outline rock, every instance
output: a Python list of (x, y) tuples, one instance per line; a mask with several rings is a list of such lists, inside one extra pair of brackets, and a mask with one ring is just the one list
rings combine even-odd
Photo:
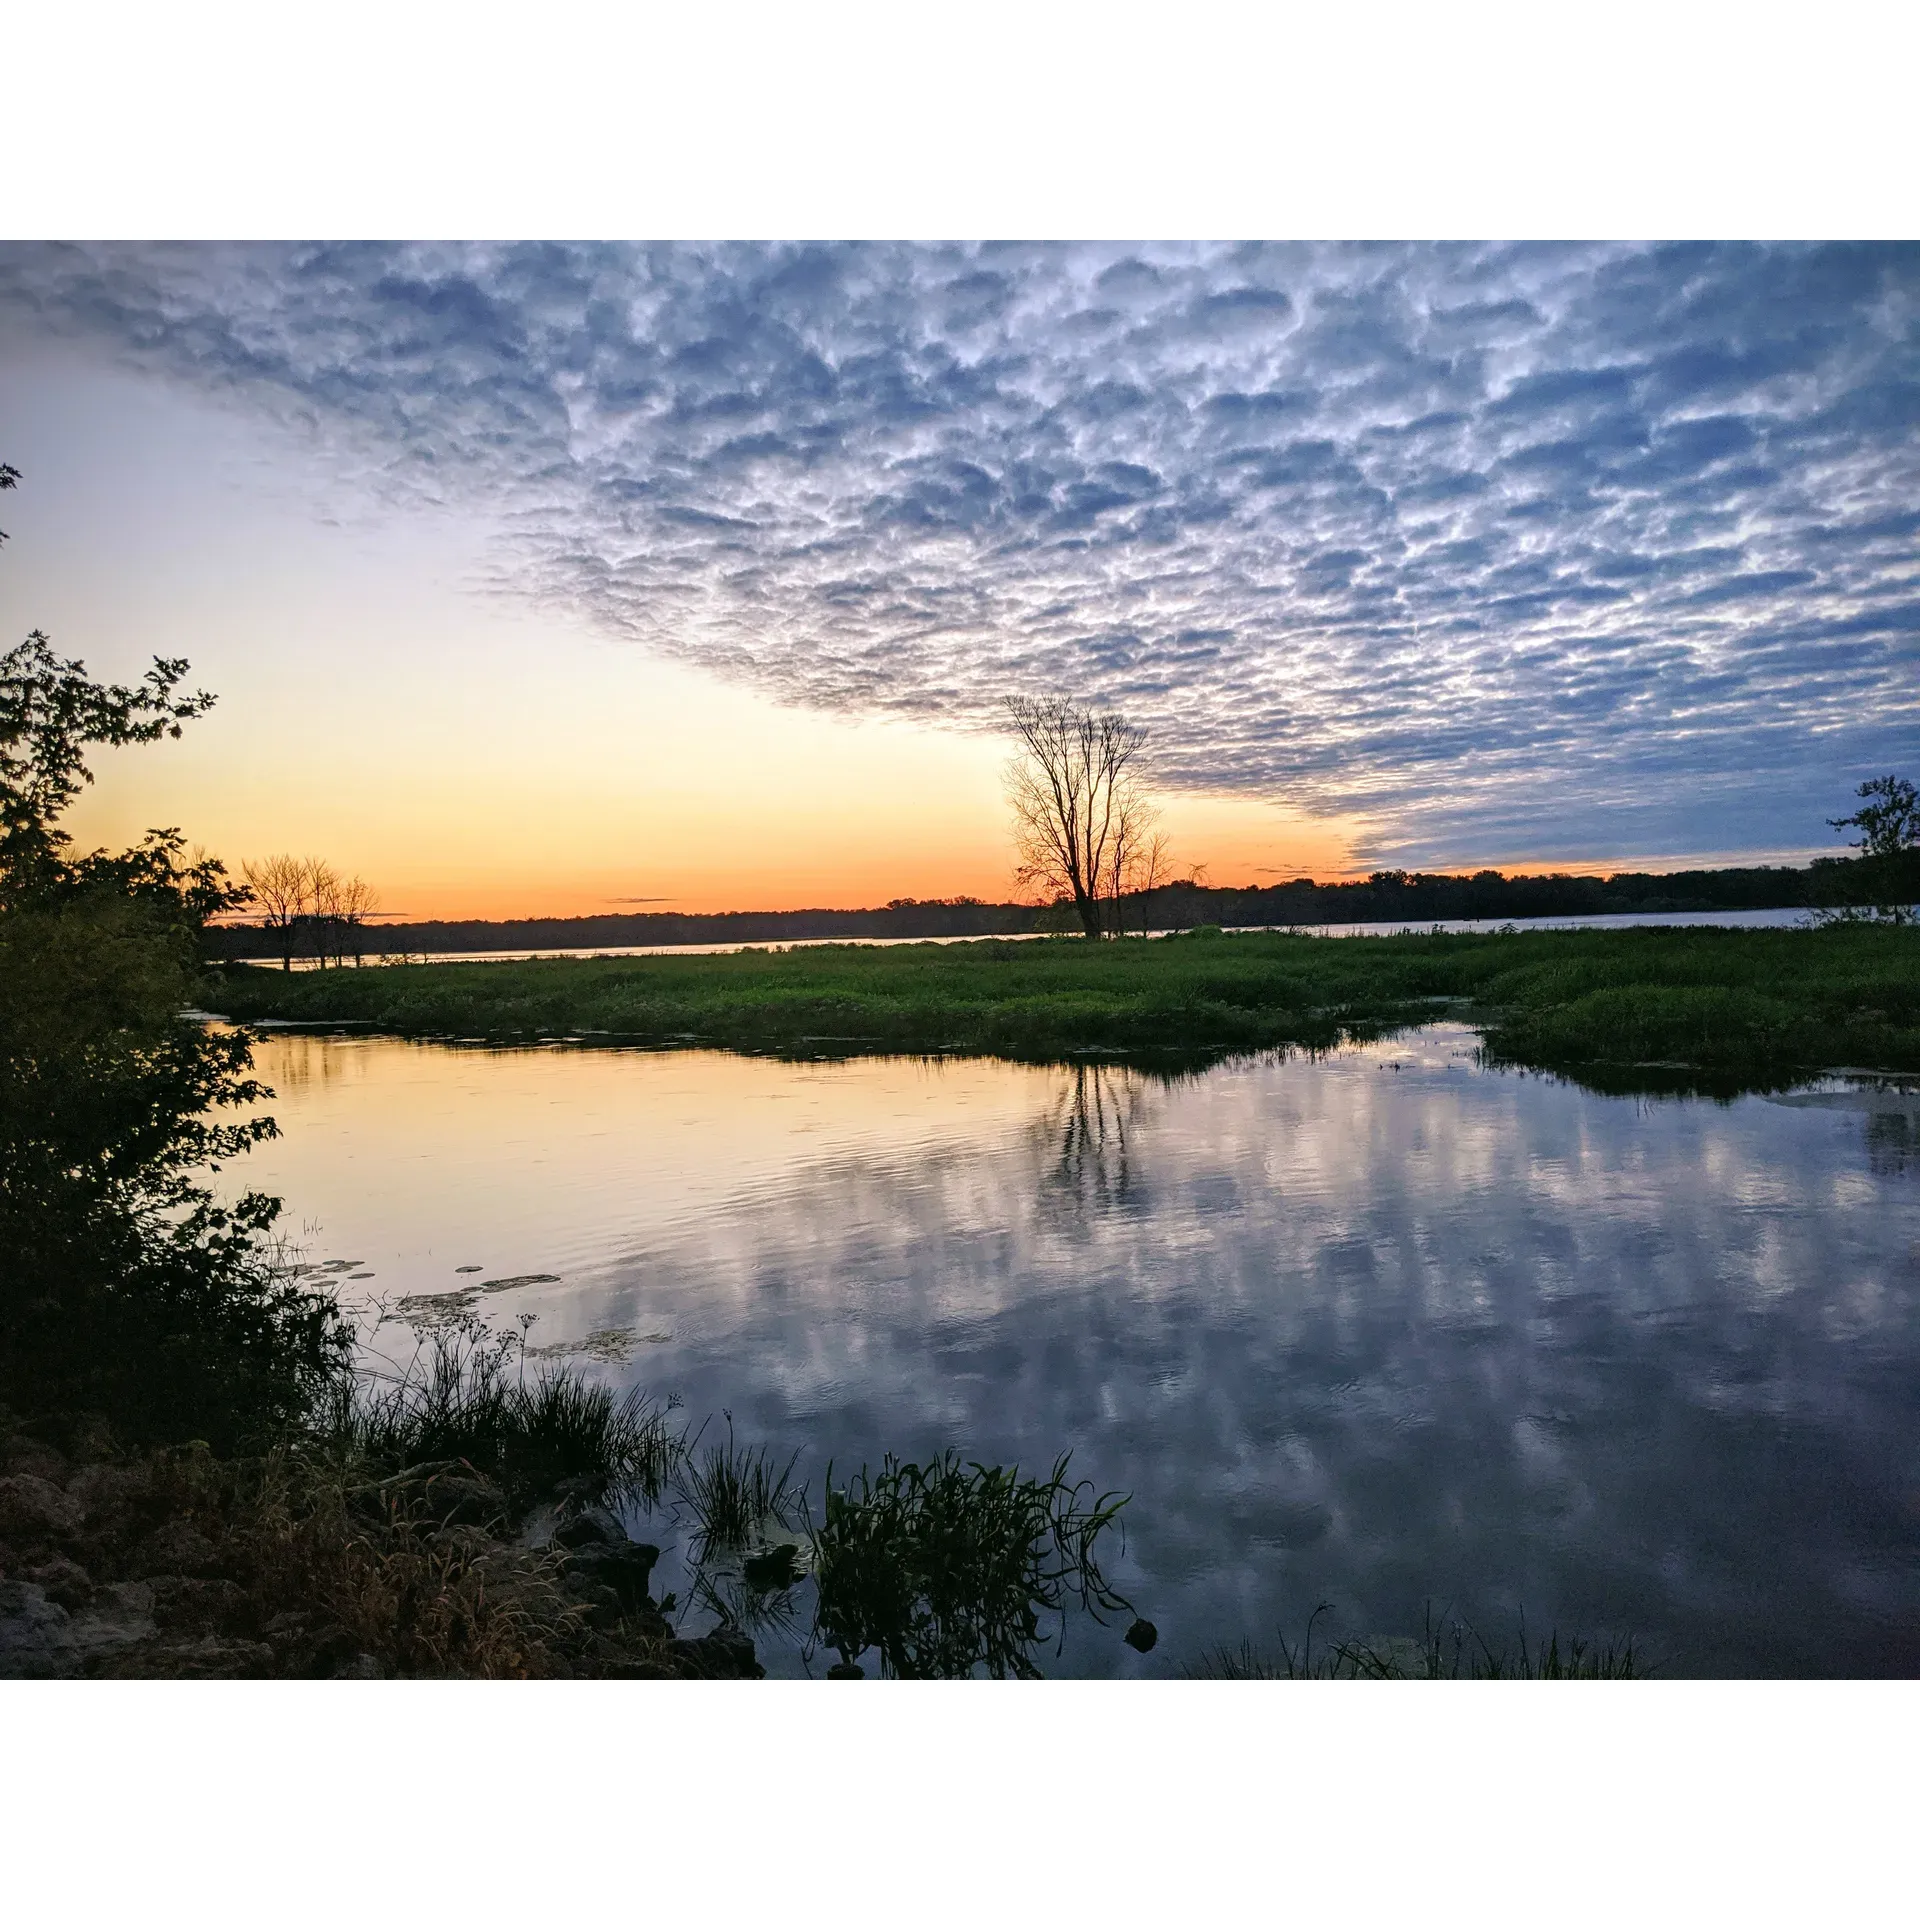
[(280, 1671), (288, 1677), (324, 1678), (386, 1678), (388, 1673), (376, 1656), (358, 1646), (350, 1630), (337, 1623), (281, 1642), (273, 1642)]
[(752, 1640), (737, 1629), (722, 1625), (699, 1639), (673, 1641), (664, 1650), (672, 1667), (681, 1677), (709, 1679), (748, 1679), (764, 1677), (764, 1668), (758, 1663)]
[(142, 1544), (135, 1557), (138, 1570), (143, 1573), (195, 1576), (211, 1572), (217, 1564), (218, 1554), (211, 1540), (188, 1520), (175, 1519), (155, 1530)]
[(1137, 1616), (1126, 1631), (1124, 1638), (1128, 1645), (1143, 1654), (1151, 1651), (1157, 1643), (1157, 1629), (1151, 1621)]
[(97, 1524), (106, 1516), (114, 1514), (125, 1507), (131, 1495), (144, 1484), (144, 1475), (108, 1464), (92, 1464), (79, 1467), (66, 1481), (66, 1491), (90, 1522)]
[(623, 1540), (618, 1545), (598, 1545), (574, 1549), (569, 1558), (570, 1568), (610, 1587), (627, 1605), (650, 1605), (649, 1584), (651, 1573), (659, 1558), (659, 1547), (650, 1544)]
[(670, 1677), (674, 1671), (659, 1643), (637, 1647), (599, 1633), (594, 1635), (575, 1667), (582, 1676), (597, 1679), (644, 1679)]
[(570, 1602), (587, 1607), (594, 1625), (603, 1627), (616, 1624), (621, 1614), (620, 1596), (612, 1587), (593, 1579), (583, 1571), (571, 1570), (563, 1577), (562, 1588)]
[(69, 1678), (80, 1671), (80, 1657), (67, 1610), (48, 1599), (43, 1589), (33, 1583), (0, 1580), (0, 1679)]
[(148, 1642), (103, 1656), (99, 1670), (105, 1676), (118, 1678), (253, 1679), (273, 1677), (275, 1669), (273, 1650), (264, 1643), (240, 1639), (225, 1640), (211, 1634), (197, 1640), (184, 1642)]
[(761, 1554), (744, 1559), (742, 1570), (747, 1586), (757, 1592), (770, 1592), (790, 1587), (801, 1577), (797, 1571), (798, 1545), (788, 1541)]
[(239, 1585), (228, 1579), (157, 1573), (148, 1583), (159, 1623), (168, 1634), (196, 1631), (223, 1631), (240, 1624), (248, 1610), (246, 1597)]
[(627, 1535), (617, 1519), (603, 1508), (594, 1506), (563, 1518), (555, 1527), (551, 1536), (554, 1544), (570, 1549), (598, 1547), (617, 1547), (626, 1543)]
[(93, 1606), (72, 1619), (74, 1641), (83, 1658), (92, 1664), (101, 1657), (154, 1636), (157, 1630), (152, 1587), (143, 1582), (120, 1582), (97, 1589)]
[(319, 1625), (310, 1611), (286, 1610), (269, 1617), (261, 1628), (261, 1637), (273, 1651), (278, 1674), (293, 1678), (337, 1678), (339, 1669), (357, 1659), (359, 1652), (349, 1632), (339, 1624)]
[(62, 1554), (57, 1554), (50, 1559), (28, 1569), (27, 1580), (44, 1588), (49, 1599), (73, 1613), (82, 1609), (91, 1601), (95, 1585), (87, 1571)]
[(857, 1680), (866, 1677), (863, 1668), (853, 1662), (842, 1660), (828, 1669), (827, 1678), (837, 1680)]
[(495, 1482), (483, 1475), (449, 1470), (434, 1476), (419, 1488), (429, 1519), (444, 1524), (465, 1524), (483, 1527), (505, 1518), (508, 1508), (507, 1496)]
[(0, 1534), (29, 1538), (71, 1538), (78, 1532), (83, 1517), (80, 1507), (63, 1489), (36, 1474), (18, 1473), (0, 1479)]
[(63, 1455), (46, 1443), (23, 1436), (15, 1436), (0, 1447), (0, 1475), (28, 1474), (64, 1488), (72, 1472), (71, 1465)]

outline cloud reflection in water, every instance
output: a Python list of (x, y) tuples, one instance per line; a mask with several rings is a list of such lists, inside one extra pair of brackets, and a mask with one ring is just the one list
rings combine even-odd
[[(1683, 1672), (1894, 1672), (1920, 1660), (1920, 1199), (1907, 1094), (1842, 1089), (1733, 1102), (1607, 1098), (1544, 1078), (1480, 1071), (1464, 1030), (1443, 1028), (1321, 1060), (1261, 1061), (1165, 1081), (1116, 1065), (1027, 1067), (873, 1061), (828, 1068), (728, 1061), (740, 1099), (801, 1087), (833, 1123), (757, 1153), (732, 1190), (683, 1199), (641, 1177), (601, 1183), (597, 1251), (545, 1312), (538, 1338), (564, 1341), (619, 1322), (673, 1329), (619, 1370), (704, 1411), (729, 1407), (743, 1436), (806, 1446), (806, 1468), (957, 1446), (975, 1458), (1043, 1466), (1065, 1447), (1099, 1486), (1132, 1489), (1120, 1585), (1161, 1628), (1160, 1650), (1144, 1663), (1110, 1635), (1072, 1634), (1060, 1671), (1167, 1671), (1216, 1644), (1293, 1633), (1322, 1599), (1344, 1632), (1416, 1631), (1429, 1599), (1487, 1627), (1626, 1631)], [(903, 1136), (847, 1123), (852, 1106), (898, 1089), (978, 1115)], [(695, 1056), (613, 1055), (592, 1070), (642, 1081), (696, 1072)], [(417, 1067), (469, 1075), (515, 1058), (410, 1050)]]

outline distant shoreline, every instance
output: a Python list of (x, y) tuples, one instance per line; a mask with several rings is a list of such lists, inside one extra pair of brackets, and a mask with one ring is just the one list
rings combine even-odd
[[(1211, 923), (1229, 929), (1339, 926), (1417, 921), (1493, 922), (1672, 913), (1719, 913), (1808, 908), (1818, 903), (1851, 862), (1833, 858), (1802, 867), (1720, 868), (1661, 874), (1506, 876), (1490, 870), (1468, 876), (1382, 872), (1362, 881), (1326, 885), (1300, 879), (1267, 887), (1215, 888), (1181, 881), (1126, 902), (1129, 930), (1175, 931)], [(655, 947), (717, 947), (827, 940), (979, 939), (1071, 930), (1058, 907), (961, 899), (932, 901), (904, 900), (862, 909), (827, 908), (697, 914), (670, 912), (483, 920), (428, 920), (366, 925), (358, 936), (362, 954), (536, 953)], [(277, 957), (275, 935), (255, 925), (227, 925), (207, 930), (203, 949), (212, 960)]]

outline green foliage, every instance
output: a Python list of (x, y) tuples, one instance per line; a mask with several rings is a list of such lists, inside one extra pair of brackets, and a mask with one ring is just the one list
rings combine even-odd
[(195, 940), (208, 914), (239, 899), (217, 862), (187, 856), (179, 833), (162, 829), (125, 853), (73, 856), (59, 817), (91, 778), (85, 751), (176, 735), (211, 699), (174, 694), (186, 663), (159, 659), (140, 686), (98, 685), (37, 632), (0, 658), (0, 1402), (12, 1416), (53, 1429), (106, 1415), (127, 1439), (238, 1444), (294, 1420), (343, 1362), (348, 1337), (330, 1298), (301, 1286), (275, 1263), (269, 1238), (278, 1203), (254, 1194), (226, 1208), (195, 1182), (198, 1173), (272, 1133), (271, 1121), (219, 1118), (257, 1099), (247, 1037), (182, 1020), (198, 981)]
[(567, 1482), (582, 1499), (658, 1501), (684, 1444), (664, 1408), (636, 1389), (622, 1395), (569, 1369), (543, 1368), (528, 1376), (521, 1336), (491, 1333), (474, 1320), (435, 1330), (398, 1372), (359, 1371), (337, 1377), (317, 1402), (307, 1430), (341, 1460), (394, 1475), (430, 1465), (463, 1464), (497, 1481), (510, 1498), (523, 1505)]
[(1769, 1086), (1822, 1067), (1920, 1069), (1920, 943), (1897, 927), (1847, 926), (1824, 929), (1637, 928), (1335, 939), (1256, 933), (1097, 943), (1042, 940), (412, 966), (290, 976), (232, 966), (203, 987), (204, 1001), (235, 1016), (356, 1021), (389, 1031), (508, 1039), (550, 1034), (751, 1048), (985, 1052), (1013, 1058), (1055, 1058), (1083, 1049), (1127, 1050), (1146, 1064), (1284, 1044), (1324, 1047), (1441, 1016), (1472, 1019), (1497, 1060), (1562, 1071), (1599, 1084), (1670, 1084), (1678, 1062), (1714, 1087)]
[(725, 1415), (726, 1441), (698, 1449), (697, 1438), (685, 1451), (673, 1478), (673, 1488), (692, 1516), (696, 1559), (742, 1551), (762, 1537), (769, 1526), (792, 1527), (800, 1517), (801, 1490), (791, 1484), (798, 1453), (781, 1462), (765, 1446), (739, 1445), (729, 1415)]
[(1870, 858), (1883, 858), (1920, 846), (1920, 796), (1912, 782), (1895, 774), (1863, 782), (1856, 791), (1862, 804), (1854, 814), (1828, 821), (1835, 829), (1857, 828), (1860, 838), (1851, 843)]
[(206, 1438), (227, 1446), (293, 1416), (339, 1360), (346, 1337), (330, 1299), (296, 1284), (276, 1266), (269, 1237), (278, 1203), (256, 1195), (224, 1208), (196, 1183), (198, 1172), (272, 1132), (271, 1120), (222, 1118), (254, 1099), (247, 1037), (180, 1019), (196, 978), (190, 928), (168, 902), (94, 881), (0, 908), (0, 1399), (18, 1416), (61, 1424), (87, 1412), (106, 1413), (129, 1439)]
[(33, 887), (58, 878), (70, 839), (57, 820), (93, 777), (84, 757), (89, 745), (117, 746), (179, 736), (182, 722), (208, 711), (214, 698), (206, 693), (175, 696), (188, 662), (157, 658), (142, 682), (133, 687), (92, 682), (80, 661), (58, 659), (46, 634), (36, 630), (0, 658), (0, 887), (10, 890)]
[(26, 1339), (25, 1324), (62, 1292), (61, 1265), (80, 1273), (93, 1264), (95, 1250), (131, 1235), (149, 1249), (184, 1257), (200, 1230), (229, 1237), (243, 1221), (263, 1231), (272, 1221), (271, 1204), (252, 1199), (231, 1215), (214, 1208), (192, 1178), (201, 1168), (240, 1153), (273, 1132), (272, 1121), (210, 1118), (247, 1106), (261, 1091), (246, 1075), (251, 1048), (246, 1035), (187, 1022), (179, 1016), (198, 982), (193, 939), (200, 874), (175, 864), (169, 835), (113, 862), (100, 855), (61, 883), (0, 904), (0, 1239), (11, 1251), (16, 1313), (4, 1337)]
[(883, 1674), (912, 1678), (961, 1678), (983, 1668), (990, 1677), (1039, 1677), (1034, 1651), (1046, 1642), (1040, 1616), (1048, 1611), (1064, 1618), (1069, 1603), (1106, 1616), (1132, 1611), (1109, 1585), (1098, 1563), (1099, 1546), (1127, 1500), (1123, 1494), (1088, 1500), (1091, 1482), (1069, 1482), (1064, 1456), (1045, 1480), (1022, 1476), (1017, 1469), (968, 1464), (949, 1452), (922, 1467), (887, 1455), (877, 1475), (865, 1470), (836, 1488), (829, 1468), (824, 1517), (811, 1533), (818, 1596), (815, 1635), (853, 1665), (867, 1648), (877, 1650)]

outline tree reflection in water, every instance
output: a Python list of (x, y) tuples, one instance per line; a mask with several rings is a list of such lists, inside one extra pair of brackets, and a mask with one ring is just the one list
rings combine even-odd
[(1143, 1076), (1130, 1067), (1101, 1063), (1077, 1063), (1065, 1069), (1051, 1109), (1039, 1129), (1058, 1143), (1043, 1181), (1043, 1192), (1055, 1206), (1077, 1215), (1144, 1205), (1147, 1199), (1134, 1158), (1129, 1151), (1129, 1131), (1139, 1120), (1147, 1089)]

